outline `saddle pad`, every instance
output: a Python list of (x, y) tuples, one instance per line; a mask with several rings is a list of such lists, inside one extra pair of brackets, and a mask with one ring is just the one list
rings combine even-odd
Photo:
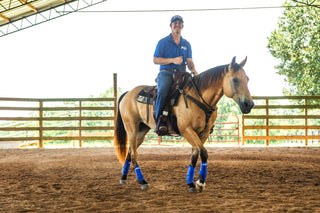
[(141, 103), (153, 105), (153, 99), (154, 95), (157, 91), (156, 86), (148, 86), (146, 87), (140, 91), (136, 98), (136, 101)]

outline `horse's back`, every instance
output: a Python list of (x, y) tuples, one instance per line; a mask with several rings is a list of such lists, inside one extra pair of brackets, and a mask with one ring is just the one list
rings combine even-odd
[(136, 105), (136, 98), (139, 93), (143, 88), (148, 87), (145, 85), (142, 85), (138, 86), (127, 92), (127, 93), (123, 98), (120, 104), (120, 110), (124, 107), (129, 104), (133, 106)]
[(147, 87), (149, 86), (147, 85), (139, 85), (141, 86), (137, 86), (131, 90), (127, 92), (127, 93), (123, 99), (123, 101), (127, 102), (128, 101), (135, 101), (135, 99), (141, 90), (142, 90)]
[[(146, 104), (138, 103), (136, 100), (137, 95), (145, 88), (149, 86), (147, 85), (141, 85), (134, 88), (127, 93), (122, 100), (119, 107), (122, 115), (124, 119), (125, 120), (133, 122), (137, 122), (144, 121), (145, 124), (147, 119)], [(149, 113), (152, 113), (152, 106), (148, 106), (150, 107)], [(148, 116), (150, 117), (150, 121), (153, 120), (152, 116)]]

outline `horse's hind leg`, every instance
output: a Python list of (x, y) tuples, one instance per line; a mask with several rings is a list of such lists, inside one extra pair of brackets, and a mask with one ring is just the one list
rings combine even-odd
[(127, 177), (131, 163), (133, 164), (134, 170), (135, 170), (138, 183), (142, 185), (141, 186), (142, 190), (147, 189), (150, 187), (148, 183), (146, 181), (137, 162), (137, 155), (138, 157), (137, 149), (142, 143), (144, 139), (145, 136), (150, 129), (149, 127), (144, 124), (140, 123), (138, 132), (137, 134), (129, 135), (128, 133), (130, 145), (127, 157), (124, 165), (122, 171), (122, 176), (120, 182), (122, 184), (126, 184), (127, 182)]
[[(149, 127), (142, 123), (139, 124), (139, 129), (138, 133), (136, 137), (136, 141), (137, 143), (133, 145), (135, 147), (132, 147), (132, 152), (131, 156), (134, 169), (136, 173), (137, 182), (140, 184), (141, 184), (141, 188), (144, 190), (150, 188), (149, 184), (146, 181), (137, 162), (137, 155), (138, 157), (137, 149), (143, 142), (145, 136), (150, 129)], [(131, 143), (130, 144), (131, 146)]]
[(120, 180), (120, 184), (127, 184), (127, 175), (128, 175), (131, 163), (131, 152), (130, 147), (129, 149), (126, 160), (122, 169), (122, 176)]

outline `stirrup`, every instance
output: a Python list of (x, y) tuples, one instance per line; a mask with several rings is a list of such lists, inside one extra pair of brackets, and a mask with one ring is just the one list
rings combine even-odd
[(156, 126), (156, 130), (155, 130), (158, 135), (160, 136), (167, 135), (168, 133), (168, 128), (166, 123), (167, 121), (167, 117), (163, 116), (164, 115), (160, 115), (157, 122)]
[(156, 128), (156, 133), (160, 136), (166, 135), (168, 134), (168, 130), (167, 126), (163, 123), (160, 123), (160, 121)]
[(158, 132), (159, 135), (167, 135), (168, 133), (168, 128), (164, 125), (162, 126), (160, 126)]
[(160, 115), (157, 121), (156, 128), (156, 132), (159, 136), (168, 135), (168, 126), (167, 128), (168, 117), (164, 115)]

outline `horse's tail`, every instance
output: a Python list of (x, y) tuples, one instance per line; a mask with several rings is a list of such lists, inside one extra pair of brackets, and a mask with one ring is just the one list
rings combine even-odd
[(124, 125), (121, 115), (119, 107), (120, 103), (123, 98), (127, 93), (126, 91), (125, 93), (121, 95), (119, 99), (118, 104), (117, 116), (114, 131), (114, 145), (116, 146), (117, 156), (120, 163), (124, 164), (126, 158), (127, 152), (127, 134)]

